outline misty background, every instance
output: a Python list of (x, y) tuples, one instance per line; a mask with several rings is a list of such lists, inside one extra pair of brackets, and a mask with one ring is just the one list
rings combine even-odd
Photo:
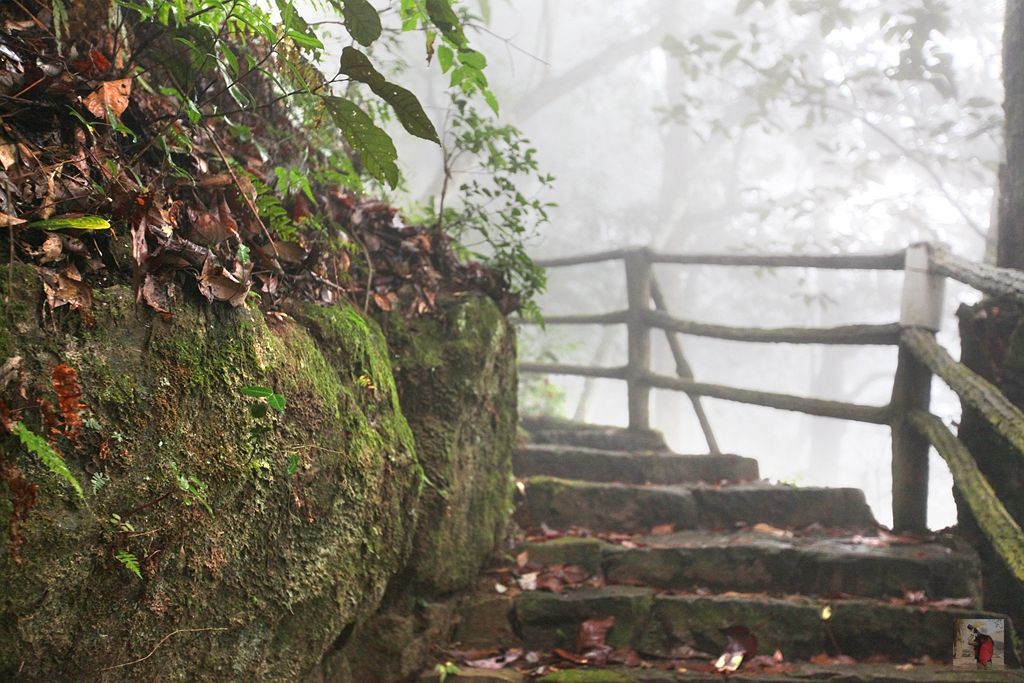
[[(744, 0), (738, 2), (531, 0), (472, 2), (467, 3), (479, 16), (468, 33), (474, 47), (488, 55), (487, 74), (505, 120), (521, 129), (537, 149), (542, 169), (555, 175), (551, 219), (530, 242), (529, 253), (540, 259), (643, 244), (665, 252), (785, 253), (852, 253), (890, 251), (920, 240), (942, 241), (963, 257), (984, 259), (1001, 147), (1001, 45), (1003, 2), (946, 3), (936, 0)], [(674, 317), (739, 326), (824, 326), (898, 321), (901, 272), (663, 266), (654, 268)], [(861, 487), (880, 522), (891, 525), (890, 429), (703, 398), (721, 450), (758, 459), (765, 478), (798, 484)], [(896, 361), (896, 348), (735, 343), (687, 336), (681, 342), (698, 381), (877, 405), (888, 402)], [(594, 380), (582, 408), (583, 378), (524, 376), (521, 412), (544, 410), (597, 423), (626, 425), (626, 386), (614, 380)], [(625, 327), (553, 327), (521, 329), (521, 359), (613, 366), (625, 363)], [(621, 262), (549, 270), (549, 288), (540, 305), (547, 315), (612, 311), (626, 306)], [(678, 453), (708, 451), (688, 399), (682, 393), (652, 392), (652, 421)], [(396, 204), (424, 202), (439, 192), (444, 176), (438, 147), (401, 135), (394, 136), (410, 183)], [(400, 80), (421, 98), (445, 137), (444, 79), (426, 65), (421, 45), (402, 53), (407, 66)], [(948, 469), (932, 453), (929, 526), (940, 529), (956, 522)], [(942, 343), (958, 357), (957, 305), (976, 300), (976, 293), (948, 281)], [(960, 401), (939, 381), (933, 382), (933, 412), (955, 425)], [(661, 333), (653, 333), (655, 373), (674, 375), (675, 367)], [(469, 165), (455, 168), (454, 183), (475, 173)]]

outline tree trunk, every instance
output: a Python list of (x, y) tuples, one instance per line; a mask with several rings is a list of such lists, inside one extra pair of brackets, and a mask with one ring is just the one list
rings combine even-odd
[[(1003, 54), (1006, 163), (1000, 173), (996, 258), (998, 266), (1024, 269), (1024, 0), (1008, 0), (1006, 9)], [(1018, 407), (1024, 407), (1024, 307), (1005, 301), (989, 300), (971, 307), (963, 306), (959, 310), (962, 362), (995, 385)], [(1024, 523), (1024, 476), (1011, 445), (997, 435), (980, 414), (962, 401), (963, 412), (958, 435), (976, 460), (979, 468), (1017, 523)], [(959, 491), (955, 490), (960, 530), (978, 549), (982, 559), (985, 608), (1009, 612), (1019, 633), (1024, 627), (1024, 586), (1015, 579), (978, 529), (977, 523), (965, 505)]]

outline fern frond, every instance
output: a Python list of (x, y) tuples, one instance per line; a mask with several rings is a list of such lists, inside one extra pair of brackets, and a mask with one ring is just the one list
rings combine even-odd
[(78, 481), (68, 468), (63, 459), (51, 445), (42, 437), (36, 434), (19, 421), (14, 423), (11, 427), (11, 432), (18, 437), (27, 450), (37, 456), (50, 471), (63, 479), (70, 484), (80, 498), (84, 499), (84, 492)]
[(124, 550), (120, 550), (115, 554), (115, 558), (127, 569), (139, 578), (143, 578), (141, 572), (139, 563), (137, 557), (131, 552)]

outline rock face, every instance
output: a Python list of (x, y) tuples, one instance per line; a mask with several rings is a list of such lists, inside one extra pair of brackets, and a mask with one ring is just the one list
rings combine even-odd
[[(3, 438), (0, 460), (8, 487), (0, 487), (0, 525), (7, 529), (15, 515), (20, 551), (15, 557), (6, 538), (0, 561), (0, 680), (286, 681), (310, 675), (326, 653), (342, 650), (358, 624), (370, 618), (399, 573), (428, 584), (449, 572), (413, 547), (435, 549), (428, 541), (414, 541), (417, 524), (437, 544), (437, 559), (471, 548), (481, 558), (503, 518), (489, 516), (481, 527), (459, 521), (469, 509), (506, 510), (508, 482), (498, 466), (491, 479), (478, 478), (471, 494), (452, 492), (442, 518), (432, 500), (444, 490), (440, 476), (424, 477), (424, 464), (439, 461), (464, 470), (476, 467), (465, 462), (487, 452), (481, 467), (492, 467), (511, 447), (511, 433), (495, 424), (515, 421), (514, 407), (495, 403), (496, 422), (472, 423), (479, 385), (448, 386), (432, 400), (430, 385), (417, 386), (423, 397), (406, 401), (395, 386), (391, 356), (404, 357), (401, 342), (389, 345), (379, 325), (349, 306), (300, 308), (266, 322), (257, 309), (179, 304), (169, 322), (137, 307), (129, 286), (96, 289), (91, 326), (77, 314), (39, 315), (42, 290), (32, 269), (15, 266), (0, 348), (4, 359), (20, 357), (20, 379), (8, 374), (1, 398), (33, 432), (47, 431), (40, 400), (56, 403), (51, 375), (61, 362), (77, 370), (85, 425), (74, 440), (62, 433), (53, 439), (84, 491), (82, 499), (12, 437)], [(450, 448), (443, 452), (413, 433), (416, 425), (445, 420), (449, 404), (472, 405)], [(468, 331), (492, 324), (491, 335), (509, 338), (505, 322), (488, 301), (474, 300), (452, 309), (451, 315), (481, 316)], [(514, 357), (503, 347), (479, 347), (467, 332), (463, 353), (487, 358), (498, 376), (514, 379)], [(255, 417), (250, 410), (266, 400), (243, 395), (245, 386), (269, 387), (286, 398), (285, 410)], [(36, 505), (24, 513), (14, 505), (14, 476), (38, 485)], [(139, 559), (141, 580), (115, 557), (126, 551)], [(469, 559), (459, 570), (470, 574), (478, 567)]]
[(310, 680), (361, 683), (402, 681), (415, 675), (428, 661), (431, 645), (446, 642), (455, 619), (454, 594), (470, 586), (480, 567), (504, 537), (512, 507), (512, 453), (516, 430), (516, 386), (514, 337), (497, 309), (488, 300), (476, 299), (445, 307), (441, 319), (423, 318), (408, 321), (394, 316), (384, 321), (402, 407), (409, 421), (430, 486), (425, 488), (420, 503), (422, 512), (409, 561), (389, 588), (381, 613), (357, 627), (349, 642), (326, 657), (323, 668)]

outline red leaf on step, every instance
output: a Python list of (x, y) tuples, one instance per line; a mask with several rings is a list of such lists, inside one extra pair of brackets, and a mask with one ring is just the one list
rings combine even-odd
[(577, 636), (577, 651), (584, 652), (584, 651), (606, 647), (606, 637), (611, 628), (615, 625), (616, 621), (615, 616), (611, 616), (604, 619), (592, 619), (584, 621), (580, 625)]

